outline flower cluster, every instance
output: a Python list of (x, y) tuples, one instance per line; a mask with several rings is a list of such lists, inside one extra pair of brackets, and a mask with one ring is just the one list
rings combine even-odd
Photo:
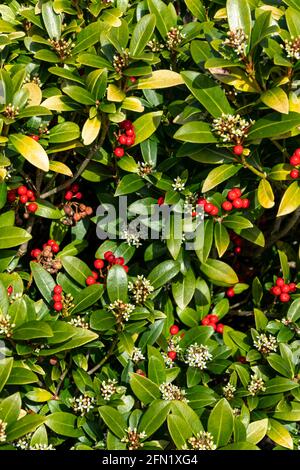
[(136, 450), (142, 447), (143, 447), (143, 442), (142, 444), (141, 439), (147, 438), (145, 432), (142, 432), (138, 433), (136, 428), (127, 427), (129, 428), (125, 429), (126, 435), (120, 440), (123, 442), (127, 443), (127, 446), (128, 450)]
[(162, 395), (162, 399), (167, 401), (176, 400), (183, 401), (187, 403), (189, 401), (186, 397), (186, 393), (184, 389), (182, 389), (175, 385), (170, 383), (162, 383), (159, 388)]
[(94, 406), (95, 398), (89, 396), (85, 394), (83, 395), (81, 394), (78, 398), (74, 398), (72, 401), (72, 406), (75, 412), (80, 413), (82, 417), (95, 407)]
[(131, 354), (131, 360), (135, 363), (137, 363), (145, 359), (145, 356), (143, 354), (141, 349), (137, 347), (134, 347)]
[(153, 39), (149, 41), (147, 45), (153, 53), (154, 52), (159, 52), (165, 48), (164, 44), (160, 43), (155, 39)]
[(175, 192), (176, 191), (180, 192), (183, 191), (185, 188), (185, 182), (178, 176), (174, 179), (174, 183), (172, 183), (172, 186)]
[(181, 32), (182, 27), (172, 27), (170, 31), (167, 34), (166, 45), (167, 49), (171, 51), (177, 48), (181, 43), (184, 38), (184, 36)]
[(252, 396), (254, 396), (261, 391), (265, 391), (266, 389), (264, 381), (255, 374), (251, 376), (251, 381), (248, 387), (248, 390)]
[(122, 324), (125, 320), (126, 323), (129, 319), (132, 312), (133, 312), (135, 308), (134, 304), (126, 303), (120, 300), (117, 300), (110, 304), (106, 307), (109, 311), (113, 313), (116, 318), (117, 322)]
[(204, 431), (200, 431), (200, 432), (195, 435), (197, 436), (194, 436), (188, 439), (187, 443), (184, 447), (184, 449), (201, 450), (214, 450), (216, 449), (216, 445), (214, 443), (213, 437), (211, 433)]
[(52, 49), (53, 49), (60, 58), (60, 59), (64, 60), (69, 57), (71, 56), (72, 49), (73, 49), (75, 45), (70, 38), (69, 40), (61, 39), (57, 40), (53, 39), (48, 39)]
[(248, 121), (240, 116), (238, 113), (237, 115), (225, 114), (223, 113), (221, 117), (214, 119), (212, 125), (212, 130), (219, 135), (223, 142), (234, 142), (238, 143), (242, 142), (244, 138), (248, 137), (248, 131), (255, 121), (252, 120)]
[(228, 400), (232, 400), (230, 399), (234, 398), (234, 394), (236, 390), (236, 386), (235, 388), (231, 383), (228, 383), (227, 385), (223, 387), (223, 393), (224, 397)]
[(115, 394), (117, 390), (116, 386), (117, 382), (115, 379), (109, 379), (106, 381), (102, 381), (101, 386), (100, 392), (105, 401), (109, 401), (114, 394)]
[(48, 451), (48, 450), (52, 451), (56, 450), (53, 446), (52, 444), (37, 444), (39, 443), (32, 445), (29, 446), (28, 450), (37, 451)]
[(1, 315), (0, 313), (0, 335), (4, 335), (5, 337), (9, 338), (12, 336), (13, 328), (16, 326), (15, 323), (11, 323), (11, 317), (2, 313)]
[(0, 442), (5, 442), (6, 440), (6, 431), (7, 423), (1, 419), (0, 420)]
[(129, 62), (129, 52), (127, 51), (123, 51), (121, 55), (120, 53), (114, 55), (113, 58), (113, 66), (116, 72), (121, 75), (124, 69), (128, 66)]
[(19, 111), (19, 106), (15, 106), (11, 104), (13, 103), (9, 103), (5, 108), (3, 112), (4, 116), (9, 119), (13, 119), (18, 115), (20, 110)]
[(153, 165), (149, 163), (142, 162), (138, 162), (138, 172), (139, 176), (144, 177), (152, 173), (153, 171)]
[(286, 50), (285, 51), (287, 55), (287, 57), (292, 58), (290, 59), (300, 60), (300, 36), (296, 37), (291, 37), (291, 40), (286, 39), (283, 46), (282, 44), (281, 47)]
[(136, 231), (134, 232), (130, 230), (125, 229), (122, 233), (122, 238), (125, 239), (127, 244), (131, 246), (140, 247), (142, 244), (140, 237)]
[(75, 327), (86, 329), (89, 329), (89, 323), (84, 320), (84, 318), (79, 315), (78, 314), (75, 318), (71, 318), (69, 322), (67, 322)]
[(130, 292), (133, 299), (136, 304), (140, 304), (146, 301), (149, 296), (154, 290), (154, 288), (146, 277), (142, 275), (138, 275), (135, 281), (131, 282), (129, 282), (128, 287)]
[(253, 343), (257, 350), (263, 354), (268, 354), (273, 351), (274, 352), (276, 352), (278, 345), (276, 338), (273, 335), (269, 334), (269, 337), (267, 334), (263, 333), (259, 334), (253, 342)]
[(248, 36), (245, 33), (242, 28), (235, 29), (237, 30), (227, 32), (227, 37), (223, 42), (223, 46), (232, 48), (237, 55), (240, 56), (244, 57), (246, 53), (246, 49)]
[(202, 370), (206, 368), (207, 368), (207, 362), (211, 360), (212, 356), (207, 346), (203, 345), (199, 345), (198, 343), (194, 343), (188, 347), (185, 353), (185, 363), (192, 367), (198, 368)]

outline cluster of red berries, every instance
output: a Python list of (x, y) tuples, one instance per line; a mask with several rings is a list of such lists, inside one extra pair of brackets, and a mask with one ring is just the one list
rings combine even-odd
[(238, 209), (245, 209), (249, 208), (250, 204), (250, 203), (249, 199), (245, 198), (241, 198), (242, 192), (239, 188), (233, 188), (228, 192), (227, 197), (228, 200), (223, 202), (222, 205), (223, 210), (227, 211), (228, 212), (232, 210), (233, 208)]
[(56, 285), (53, 290), (53, 294), (52, 298), (54, 303), (53, 306), (54, 310), (58, 312), (59, 312), (63, 309), (62, 296), (63, 289), (61, 285)]
[[(123, 257), (116, 257), (113, 253), (112, 251), (108, 251), (104, 253), (104, 260), (102, 259), (95, 259), (94, 264), (95, 269), (99, 270), (100, 272), (100, 277), (104, 278), (106, 277), (104, 273), (101, 271), (104, 269), (108, 270), (111, 266), (117, 264), (123, 267), (127, 274), (129, 268), (126, 264), (125, 266), (125, 261)], [(92, 276), (88, 276), (86, 280), (86, 284), (88, 285), (97, 284), (97, 280), (99, 276), (98, 272), (93, 271)], [(107, 265), (105, 265), (105, 260), (107, 263)]]
[(25, 208), (28, 212), (32, 213), (36, 212), (38, 208), (38, 204), (35, 202), (36, 198), (34, 192), (26, 187), (27, 186), (22, 185), (15, 189), (12, 189), (8, 191), (7, 196), (7, 200), (10, 204), (11, 203), (15, 202), (18, 198), (19, 203), (26, 205)]
[(270, 289), (270, 292), (277, 297), (278, 297), (281, 302), (286, 303), (284, 302), (289, 302), (290, 298), (289, 294), (295, 292), (297, 289), (297, 284), (293, 283), (286, 284), (283, 278), (277, 278), (276, 281), (275, 285)]
[[(291, 165), (296, 167), (300, 166), (300, 148), (297, 148), (290, 159), (290, 163)], [(299, 178), (300, 172), (298, 169), (293, 169), (292, 171), (291, 169), (290, 176), (291, 178), (295, 179)]]
[(71, 185), (71, 186), (66, 192), (64, 198), (65, 196), (65, 200), (69, 201), (73, 199), (81, 200), (83, 196), (81, 192), (79, 192), (79, 185), (76, 183), (75, 183)]
[(209, 314), (202, 319), (201, 322), (203, 326), (209, 326), (213, 327), (215, 331), (223, 335), (224, 325), (221, 323), (218, 324), (219, 320), (218, 316), (214, 314)]
[[(50, 239), (48, 242), (43, 244), (43, 250), (51, 248), (51, 250), (48, 250), (55, 254), (59, 252), (60, 250), (60, 248), (58, 244), (55, 240)], [(38, 258), (42, 253), (43, 252), (39, 249), (36, 248), (31, 251), (31, 256), (34, 258)]]
[(120, 144), (114, 149), (114, 153), (117, 158), (121, 158), (123, 157), (125, 152), (123, 147), (120, 146), (120, 145), (128, 147), (133, 145), (135, 142), (135, 136), (134, 127), (131, 121), (129, 120), (124, 120), (124, 121), (120, 123), (120, 129), (124, 131), (123, 134), (120, 130), (118, 137), (117, 135), (118, 144)]
[(242, 252), (243, 240), (240, 236), (233, 232), (230, 233), (230, 238), (234, 245), (234, 252), (235, 254), (239, 254)]
[[(199, 198), (196, 203), (197, 205), (201, 205), (204, 206), (204, 212), (208, 214), (214, 216), (218, 215), (219, 211), (218, 207), (213, 204), (209, 202), (204, 198)], [(196, 211), (192, 211), (192, 216), (194, 216), (196, 215)]]

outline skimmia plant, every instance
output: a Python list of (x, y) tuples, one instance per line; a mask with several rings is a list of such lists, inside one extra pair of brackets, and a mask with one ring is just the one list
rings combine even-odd
[(171, 449), (208, 450), (298, 449), (300, 412), (299, 366), (300, 346), (300, 281), (299, 277), (300, 165), (300, 10), (299, 1), (225, 0), (142, 0), (47, 0), (18, 2), (13, 0), (0, 4), (0, 449), (34, 450)]

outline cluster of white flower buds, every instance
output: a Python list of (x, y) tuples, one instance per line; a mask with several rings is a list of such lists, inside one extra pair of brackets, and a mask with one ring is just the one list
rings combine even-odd
[(147, 45), (151, 50), (153, 52), (159, 52), (165, 48), (164, 44), (160, 43), (155, 39), (151, 39), (147, 44)]
[(63, 60), (71, 56), (72, 49), (76, 46), (75, 45), (71, 39), (67, 40), (63, 39), (56, 40), (54, 39), (50, 39), (48, 40), (52, 48), (61, 59)]
[(15, 106), (10, 103), (9, 103), (4, 110), (3, 113), (5, 116), (6, 117), (10, 119), (14, 119), (19, 113), (19, 107), (17, 106)]
[(126, 239), (125, 240), (128, 245), (137, 247), (137, 248), (142, 245), (140, 238), (137, 232), (135, 232), (125, 229), (122, 233), (122, 239)]
[(106, 307), (116, 318), (117, 323), (123, 324), (124, 320), (126, 323), (129, 319), (131, 314), (135, 309), (135, 305), (128, 303), (126, 303), (120, 300), (117, 300), (110, 304)]
[(75, 412), (79, 412), (82, 417), (95, 407), (94, 406), (95, 398), (84, 394), (85, 395), (81, 395), (77, 398), (72, 399), (72, 406)]
[(140, 304), (146, 301), (149, 296), (154, 290), (154, 288), (146, 277), (142, 275), (138, 275), (135, 281), (133, 282), (129, 282), (128, 287), (130, 293), (133, 298), (133, 299), (136, 304)]
[(186, 402), (190, 401), (186, 398), (186, 393), (184, 389), (182, 389), (175, 385), (170, 383), (162, 383), (159, 388), (162, 395), (162, 399), (168, 401), (176, 400)]
[(117, 385), (117, 381), (114, 379), (109, 379), (106, 381), (102, 381), (101, 386), (100, 392), (105, 401), (109, 401), (114, 394), (115, 394), (117, 390), (116, 383)]
[(233, 31), (228, 31), (227, 34), (228, 37), (223, 41), (223, 46), (224, 46), (232, 48), (237, 55), (240, 56), (244, 57), (246, 54), (247, 41), (248, 37), (244, 32), (242, 28), (239, 28)]
[(138, 167), (138, 172), (139, 176), (144, 177), (152, 173), (153, 171), (153, 165), (148, 163), (143, 162), (139, 162), (137, 163)]
[(234, 394), (236, 390), (236, 386), (235, 388), (231, 383), (228, 383), (227, 385), (223, 387), (223, 393), (224, 397), (228, 400), (232, 400), (230, 399), (234, 398)]
[(11, 323), (11, 318), (9, 315), (1, 314), (0, 315), (0, 335), (3, 335), (9, 338), (12, 336), (13, 328), (16, 326), (15, 323)]
[(77, 317), (71, 319), (68, 323), (76, 327), (87, 329), (89, 329), (89, 323), (84, 320), (84, 318), (79, 315), (75, 316)]
[(296, 60), (300, 60), (300, 36), (299, 36), (295, 38), (291, 36), (291, 40), (287, 40), (287, 38), (284, 42), (284, 45), (281, 45), (282, 48), (284, 48), (288, 58), (294, 59)]
[(145, 356), (143, 354), (141, 349), (137, 347), (134, 347), (131, 354), (131, 360), (135, 363), (137, 363), (144, 360), (145, 358)]
[(167, 34), (166, 45), (167, 49), (169, 49), (171, 51), (177, 48), (181, 43), (184, 38), (184, 36), (181, 32), (182, 27), (180, 26), (178, 27), (172, 27), (170, 31)]
[(129, 428), (125, 429), (126, 435), (120, 440), (123, 442), (127, 443), (127, 446), (128, 450), (136, 450), (142, 447), (143, 447), (143, 442), (142, 444), (141, 439), (147, 438), (145, 432), (142, 432), (138, 433), (136, 428), (127, 427)]
[(0, 442), (5, 442), (6, 440), (6, 431), (7, 423), (1, 419), (0, 420)]
[(265, 382), (255, 374), (251, 376), (251, 381), (248, 387), (248, 390), (252, 396), (254, 396), (261, 391), (266, 391)]
[(185, 188), (185, 183), (179, 176), (174, 179), (174, 183), (172, 183), (172, 186), (175, 192), (176, 191), (180, 192), (183, 191)]
[(185, 353), (185, 363), (192, 367), (198, 368), (202, 370), (207, 368), (207, 362), (211, 360), (212, 356), (207, 346), (201, 345), (203, 344), (199, 345), (198, 343), (194, 343), (188, 347)]
[(223, 113), (221, 117), (214, 119), (212, 125), (212, 130), (219, 135), (223, 142), (227, 142), (240, 143), (248, 136), (248, 131), (255, 121), (252, 120), (248, 121), (240, 116), (238, 113), (237, 115), (225, 114)]
[(115, 70), (118, 74), (122, 74), (123, 70), (128, 66), (129, 62), (129, 52), (124, 50), (122, 53), (123, 54), (115, 54), (113, 57), (113, 66)]
[(278, 345), (276, 338), (272, 335), (268, 335), (264, 333), (257, 335), (256, 339), (253, 342), (253, 343), (257, 350), (263, 354), (268, 354), (271, 352), (276, 352)]
[(197, 436), (194, 436), (188, 439), (187, 443), (184, 447), (184, 449), (201, 450), (214, 450), (216, 449), (216, 445), (214, 443), (213, 437), (211, 433), (204, 431), (200, 431), (200, 432), (195, 435)]

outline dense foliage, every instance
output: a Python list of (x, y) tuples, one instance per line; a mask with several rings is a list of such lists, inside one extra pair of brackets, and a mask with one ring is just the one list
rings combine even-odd
[[(300, 78), (300, 8), (298, 0), (273, 1), (249, 0), (187, 0), (183, 1), (73, 0), (7, 1), (0, 5), (0, 178), (0, 449), (76, 449), (297, 449), (300, 415), (299, 362), (300, 303), (299, 254), (300, 187), (298, 182), (300, 161), (300, 99), (297, 92)], [(127, 196), (129, 223), (138, 218), (137, 232), (116, 213), (115, 235), (104, 241), (99, 234), (114, 222), (96, 208), (101, 205), (111, 214), (118, 209), (120, 196)], [(155, 207), (163, 210), (173, 206), (167, 236), (150, 237), (150, 228), (157, 234), (165, 222), (151, 218)], [(186, 246), (192, 233), (197, 233), (195, 244)], [(182, 232), (181, 215), (190, 214)]]

